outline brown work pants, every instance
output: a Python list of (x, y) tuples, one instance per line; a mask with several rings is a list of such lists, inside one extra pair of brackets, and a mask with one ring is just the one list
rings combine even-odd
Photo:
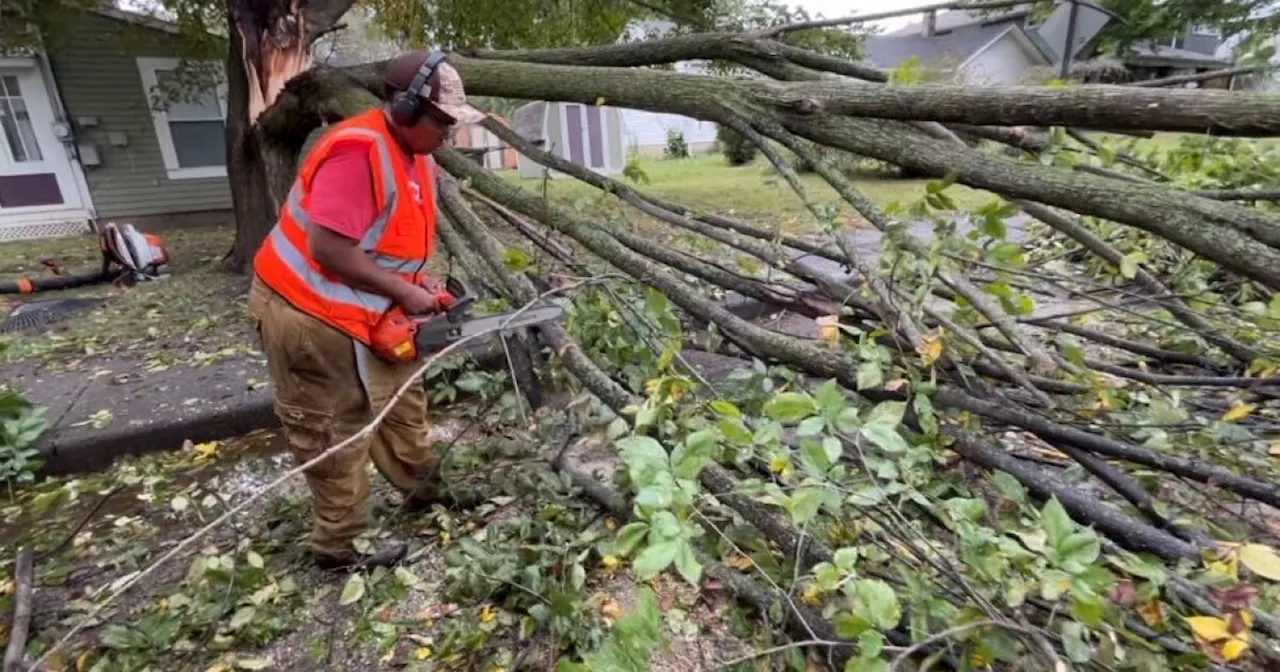
[[(299, 310), (255, 276), (250, 293), (250, 307), (268, 362), (269, 371), (275, 387), (275, 410), (283, 424), (288, 444), (300, 465), (363, 429), (418, 365), (393, 365), (371, 354), (348, 335)], [(370, 487), (367, 470), (369, 458), (388, 481), (403, 492), (428, 497), (434, 492), (430, 484), (418, 485), (435, 471), (436, 462), (428, 437), (426, 392), (422, 383), (413, 384), (371, 435), (355, 442), (304, 472), (312, 492), (314, 517), (311, 544), (315, 551), (331, 553), (345, 551), (368, 524)]]

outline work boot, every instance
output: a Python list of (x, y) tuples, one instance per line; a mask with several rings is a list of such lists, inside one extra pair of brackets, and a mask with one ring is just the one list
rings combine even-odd
[(340, 552), (332, 552), (312, 550), (312, 556), (317, 566), (326, 571), (339, 572), (348, 572), (369, 569), (376, 567), (392, 567), (402, 562), (407, 555), (408, 549), (407, 542), (390, 542), (385, 546), (371, 552), (361, 552), (352, 547)]

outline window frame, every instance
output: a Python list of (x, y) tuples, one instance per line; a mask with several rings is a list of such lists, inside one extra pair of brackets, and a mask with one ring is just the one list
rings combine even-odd
[[(177, 69), (181, 61), (177, 58), (140, 57), (136, 59), (142, 84), (145, 102), (152, 121), (168, 178), (172, 180), (217, 178), (228, 176), (226, 164), (219, 166), (181, 167), (170, 128), (170, 121), (167, 111), (157, 110), (151, 106), (151, 93), (158, 85), (157, 71), (165, 70), (172, 71)], [(220, 109), (225, 133), (227, 120), (227, 84), (224, 76), (214, 92)], [(221, 70), (222, 63), (210, 61)]]

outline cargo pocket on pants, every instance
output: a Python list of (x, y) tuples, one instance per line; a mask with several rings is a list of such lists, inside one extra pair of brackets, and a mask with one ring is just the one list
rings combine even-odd
[[(293, 404), (276, 402), (276, 412), (285, 427), (287, 443), (299, 466), (314, 459), (335, 444), (334, 417), (332, 412), (318, 411)], [(340, 478), (343, 474), (342, 464), (344, 456), (340, 453), (328, 457), (304, 471), (310, 476), (327, 479)]]

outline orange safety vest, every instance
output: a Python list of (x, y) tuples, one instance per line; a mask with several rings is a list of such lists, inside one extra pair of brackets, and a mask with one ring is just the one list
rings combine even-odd
[(309, 227), (314, 225), (307, 211), (313, 176), (336, 142), (359, 141), (368, 145), (379, 215), (358, 245), (380, 266), (397, 273), (409, 281), (420, 285), (427, 276), (423, 270), (435, 247), (437, 209), (435, 186), (437, 168), (432, 158), (421, 155), (414, 156), (414, 167), (422, 194), (420, 207), (413, 197), (408, 171), (388, 127), (384, 114), (379, 107), (336, 124), (317, 143), (301, 167), (275, 227), (254, 258), (255, 270), (260, 279), (300, 310), (344, 332), (368, 346), (372, 328), (392, 304), (391, 299), (345, 284), (332, 272), (322, 267), (311, 255), (307, 237)]

